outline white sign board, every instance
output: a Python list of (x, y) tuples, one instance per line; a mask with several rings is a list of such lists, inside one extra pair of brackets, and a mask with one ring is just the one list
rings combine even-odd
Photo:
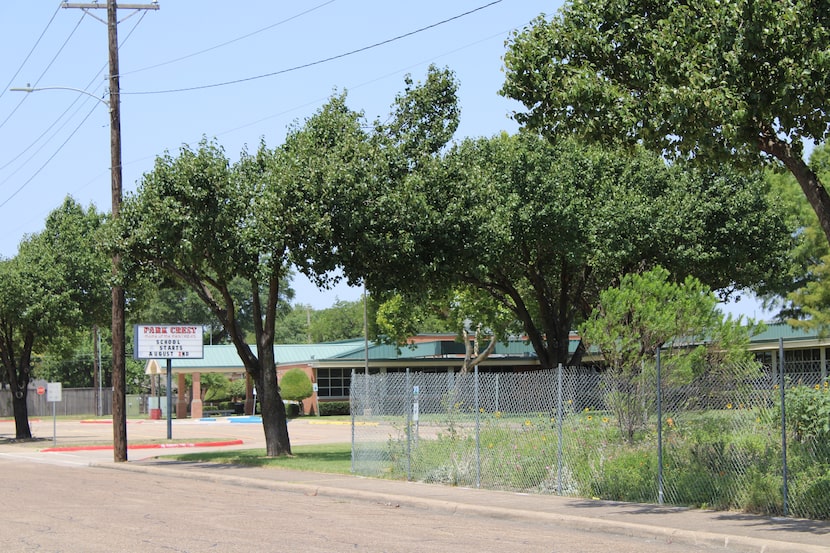
[(200, 359), (204, 357), (203, 340), (203, 327), (199, 325), (135, 325), (134, 338), (134, 359), (164, 359), (187, 358)]
[(46, 396), (47, 402), (62, 402), (62, 382), (51, 382), (47, 384)]

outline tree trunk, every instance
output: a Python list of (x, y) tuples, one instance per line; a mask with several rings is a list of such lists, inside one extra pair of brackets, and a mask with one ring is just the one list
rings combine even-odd
[(16, 431), (15, 435), (16, 439), (32, 439), (31, 431), (28, 418), (28, 413), (27, 398), (28, 386), (24, 385), (20, 390), (13, 386), (12, 402), (15, 421), (15, 427)]
[(807, 199), (817, 216), (821, 227), (829, 243), (830, 241), (830, 196), (815, 172), (811, 170), (800, 155), (793, 151), (791, 145), (776, 138), (769, 136), (760, 140), (759, 146), (762, 151), (779, 159), (787, 168), (796, 179)]
[[(27, 396), (30, 379), (30, 373), (28, 369), (30, 357), (31, 345), (33, 341), (33, 335), (28, 335), (25, 340), (19, 366), (11, 353), (12, 347), (7, 347), (1, 351), (3, 368), (6, 372), (12, 397), (12, 404), (15, 421), (16, 439), (30, 439), (32, 436), (28, 418)], [(18, 367), (24, 367), (20, 371)]]
[(279, 387), (277, 383), (276, 365), (273, 352), (273, 346), (262, 348), (260, 355), (260, 365), (259, 376), (256, 380), (261, 409), (262, 421), (266, 442), (266, 455), (271, 457), (292, 455), (287, 425), (287, 419), (285, 406), (279, 391)]

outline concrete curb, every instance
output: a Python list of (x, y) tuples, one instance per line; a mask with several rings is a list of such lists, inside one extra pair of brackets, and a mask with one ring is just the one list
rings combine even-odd
[[(156, 449), (195, 448), (202, 447), (218, 447), (238, 445), (244, 444), (243, 440), (231, 440), (227, 441), (219, 441), (186, 443), (174, 443), (146, 444), (128, 445), (127, 450)], [(86, 451), (113, 450), (115, 446), (109, 445), (102, 445), (98, 446), (67, 446), (46, 448), (39, 450), (42, 452), (67, 452)], [(105, 465), (95, 465), (99, 467)]]
[(147, 473), (162, 472), (191, 479), (195, 478), (212, 482), (222, 482), (245, 487), (266, 488), (290, 493), (337, 498), (344, 498), (398, 507), (402, 506), (451, 514), (463, 514), (502, 519), (507, 518), (524, 521), (553, 523), (588, 532), (600, 532), (688, 545), (705, 546), (727, 551), (737, 551), (747, 553), (829, 553), (830, 548), (826, 547), (702, 531), (691, 531), (668, 527), (549, 512), (532, 511), (527, 509), (498, 507), (407, 495), (314, 484), (269, 480), (224, 474), (209, 473), (198, 470), (189, 470), (124, 463), (91, 464), (96, 467)]

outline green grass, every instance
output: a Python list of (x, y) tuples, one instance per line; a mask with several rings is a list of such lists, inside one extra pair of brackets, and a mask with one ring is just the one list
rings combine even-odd
[(264, 449), (222, 451), (173, 455), (165, 455), (164, 458), (182, 461), (219, 463), (261, 467), (279, 468), (328, 473), (351, 474), (351, 446), (348, 442), (340, 444), (323, 444), (292, 447), (292, 457), (267, 457)]

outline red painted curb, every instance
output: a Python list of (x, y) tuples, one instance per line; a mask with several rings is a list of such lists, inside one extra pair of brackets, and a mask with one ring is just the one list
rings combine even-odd
[[(82, 424), (113, 424), (113, 421), (110, 419), (84, 419), (79, 421)], [(145, 422), (144, 420), (127, 420), (126, 422), (129, 424), (141, 424)]]
[[(216, 447), (236, 445), (241, 445), (244, 443), (242, 439), (236, 440), (216, 442), (181, 443), (159, 444), (148, 444), (128, 445), (128, 450), (139, 449), (165, 449), (184, 448), (207, 447)], [(39, 451), (44, 452), (61, 452), (84, 451), (107, 450), (112, 450), (114, 446), (108, 445), (101, 445), (99, 446), (71, 446), (46, 448)]]

